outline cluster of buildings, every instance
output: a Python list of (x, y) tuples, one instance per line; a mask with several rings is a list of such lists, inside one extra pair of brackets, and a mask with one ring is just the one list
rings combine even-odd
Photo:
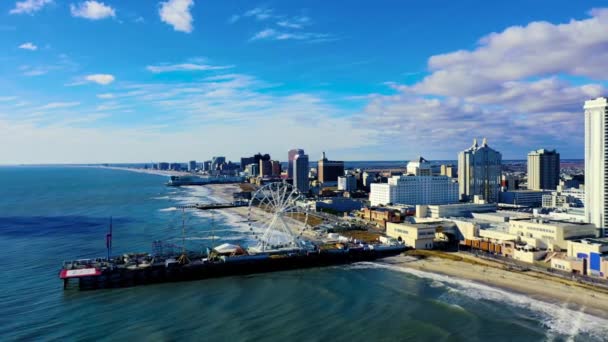
[[(517, 208), (530, 208), (542, 206), (544, 195), (550, 195), (552, 190), (555, 191), (560, 183), (560, 155), (554, 150), (540, 149), (528, 153), (527, 174), (523, 172), (518, 174), (503, 171), (502, 154), (489, 146), (485, 138), (480, 145), (475, 139), (472, 146), (458, 154), (458, 168), (451, 165), (441, 165), (439, 170), (435, 170), (432, 164), (422, 157), (408, 163), (404, 174), (392, 176), (386, 183), (371, 184), (369, 197), (371, 206), (392, 205), (447, 204), (461, 202), (472, 202), (499, 203), (502, 207)], [(521, 188), (527, 177), (527, 189)]]
[[(558, 270), (604, 277), (608, 277), (608, 240), (604, 239), (604, 230), (608, 225), (608, 202), (607, 127), (608, 100), (604, 97), (585, 102), (585, 164), (584, 175), (561, 167), (560, 155), (556, 150), (538, 149), (527, 154), (527, 164), (504, 166), (501, 153), (491, 147), (486, 139), (474, 140), (471, 146), (458, 153), (457, 165), (448, 164), (436, 165), (421, 157), (409, 161), (404, 170), (346, 170), (343, 161), (329, 160), (324, 153), (313, 168), (306, 152), (298, 148), (289, 150), (284, 164), (262, 153), (240, 159), (240, 164), (235, 164), (220, 156), (199, 164), (192, 160), (186, 164), (187, 171), (214, 174), (238, 173), (256, 184), (277, 181), (289, 182), (304, 195), (315, 195), (316, 207), (351, 211), (355, 210), (359, 219), (374, 223), (391, 237), (416, 248), (429, 249), (445, 243), (455, 243), (460, 246), (500, 255), (524, 262), (544, 262)], [(184, 170), (183, 165), (178, 163), (158, 163), (153, 167), (163, 170)]]
[(436, 248), (439, 244), (454, 242), (461, 247), (498, 255), (527, 263), (540, 263), (559, 271), (608, 278), (608, 240), (603, 232), (608, 225), (608, 172), (607, 157), (608, 143), (605, 138), (608, 134), (607, 120), (608, 98), (600, 98), (585, 102), (585, 162), (584, 175), (567, 175), (560, 168), (560, 155), (556, 150), (540, 149), (529, 152), (525, 170), (504, 172), (501, 153), (491, 148), (485, 139), (479, 145), (476, 139), (471, 147), (459, 153), (457, 176), (453, 167), (441, 166), (440, 173), (433, 172), (430, 164), (422, 157), (408, 163), (405, 174), (392, 176), (386, 183), (372, 183), (369, 198), (371, 206), (360, 211), (359, 218), (374, 222), (386, 230), (387, 235), (415, 248), (425, 249)]
[(236, 175), (240, 168), (238, 164), (226, 160), (226, 157), (220, 156), (216, 156), (211, 159), (198, 164), (194, 159), (184, 164), (176, 162), (172, 163), (164, 162), (152, 163), (152, 169), (166, 171), (186, 171), (194, 173), (198, 172), (216, 175), (222, 174), (223, 175)]

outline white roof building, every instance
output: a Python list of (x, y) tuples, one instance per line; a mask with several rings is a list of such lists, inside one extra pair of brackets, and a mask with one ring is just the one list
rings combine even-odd
[(458, 184), (447, 176), (394, 176), (385, 183), (377, 183), (371, 184), (370, 201), (372, 206), (391, 204), (405, 204), (409, 205), (430, 204), (446, 204), (458, 202)]

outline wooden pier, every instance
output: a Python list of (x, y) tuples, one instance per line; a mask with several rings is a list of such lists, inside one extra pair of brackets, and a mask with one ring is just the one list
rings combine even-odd
[(240, 207), (248, 206), (250, 202), (246, 201), (236, 201), (234, 202), (220, 203), (196, 204), (186, 205), (177, 207), (180, 209), (192, 209), (205, 210), (222, 209)]

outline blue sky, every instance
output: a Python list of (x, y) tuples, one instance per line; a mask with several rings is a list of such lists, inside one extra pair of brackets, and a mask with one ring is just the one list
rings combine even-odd
[(272, 1), (203, 1), (199, 0), (117, 1), (6, 0), (0, 6), (0, 163), (64, 163), (204, 160), (219, 154), (234, 160), (260, 151), (283, 161), (289, 148), (302, 147), (314, 158), (325, 150), (330, 158), (350, 160), (400, 160), (422, 155), (429, 159), (455, 159), (458, 151), (467, 148), (475, 137), (484, 137), (508, 159), (523, 159), (528, 151), (539, 148), (557, 148), (565, 158), (580, 158), (583, 154), (583, 100), (604, 95), (608, 56), (608, 10), (598, 1), (364, 1)]

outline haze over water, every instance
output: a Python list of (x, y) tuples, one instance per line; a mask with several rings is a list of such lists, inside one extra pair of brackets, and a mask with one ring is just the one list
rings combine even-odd
[[(105, 256), (105, 235), (111, 215), (114, 222), (114, 253), (150, 251), (153, 240), (164, 239), (180, 245), (182, 214), (174, 208), (180, 204), (208, 201), (205, 188), (171, 188), (164, 186), (165, 177), (99, 168), (33, 167), (0, 167), (0, 265), (3, 271), (0, 281), (0, 334), (3, 340), (123, 340), (137, 338), (149, 340), (315, 340), (459, 340), (528, 341), (551, 340), (600, 341), (608, 338), (608, 322), (555, 304), (547, 304), (519, 295), (473, 283), (401, 268), (386, 262), (366, 263), (337, 267), (90, 292), (64, 291), (57, 274), (64, 259)], [(242, 219), (215, 213), (186, 212), (187, 247), (192, 249), (210, 246), (211, 226), (218, 242), (245, 243), (250, 241)]]

